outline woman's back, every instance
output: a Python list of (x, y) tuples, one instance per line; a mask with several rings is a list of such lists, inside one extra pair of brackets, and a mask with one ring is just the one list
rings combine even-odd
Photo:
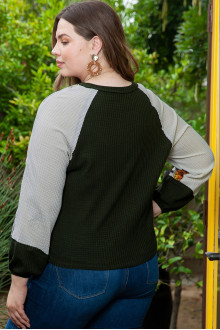
[[(180, 208), (193, 198), (194, 194), (205, 180), (211, 171), (212, 154), (207, 145), (192, 128), (179, 117), (174, 110), (164, 103), (154, 94), (142, 85), (133, 82), (129, 87), (113, 87), (82, 83), (54, 93), (45, 99), (39, 107), (31, 138), (27, 164), (24, 175), (19, 210), (13, 230), (10, 267), (16, 271), (13, 261), (18, 259), (23, 260), (23, 274), (33, 273), (33, 268), (36, 275), (41, 273), (48, 262), (64, 267), (86, 269), (114, 269), (137, 265), (153, 257), (156, 252), (156, 242), (153, 225), (152, 199), (158, 202), (164, 212)], [(169, 155), (171, 163), (179, 169), (183, 168), (188, 172), (181, 181), (174, 179), (174, 172), (167, 176), (160, 188), (156, 190), (157, 180)], [(14, 247), (19, 243), (23, 245), (22, 250)], [(27, 258), (32, 248), (33, 258)], [(185, 142), (194, 140), (193, 146)], [(22, 262), (18, 267), (21, 273)], [(41, 261), (36, 266), (36, 259)]]

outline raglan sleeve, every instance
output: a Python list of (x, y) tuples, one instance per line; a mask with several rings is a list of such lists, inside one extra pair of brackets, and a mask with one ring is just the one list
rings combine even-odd
[(160, 206), (162, 213), (176, 210), (181, 208), (194, 198), (202, 186), (210, 177), (214, 166), (214, 158), (213, 153), (209, 146), (203, 138), (188, 124), (177, 114), (175, 110), (170, 107), (151, 91), (147, 90), (148, 96), (152, 104), (158, 112), (163, 132), (170, 142), (172, 146), (167, 159), (167, 162), (173, 166), (171, 171), (166, 172), (160, 185), (156, 187), (153, 196), (154, 201)]
[(22, 180), (18, 206), (11, 234), (9, 254), (9, 268), (12, 274), (22, 277), (29, 277), (32, 275), (40, 275), (43, 271), (48, 261), (50, 239), (52, 231), (60, 210), (62, 201), (62, 197), (66, 176), (66, 169), (68, 165), (71, 151), (64, 131), (62, 128), (63, 121), (61, 115), (62, 106), (52, 94), (43, 101), (38, 109), (34, 123), (28, 149), (24, 173)]

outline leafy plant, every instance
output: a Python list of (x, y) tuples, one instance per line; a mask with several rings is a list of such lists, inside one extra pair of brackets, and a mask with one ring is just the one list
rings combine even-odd
[[(155, 231), (157, 239), (158, 253), (158, 257), (159, 264), (162, 269), (167, 269), (172, 276), (174, 275), (175, 281), (175, 288), (174, 301), (173, 305), (175, 306), (172, 316), (170, 328), (176, 328), (177, 324), (178, 309), (180, 302), (182, 286), (182, 278), (190, 278), (192, 274), (192, 270), (184, 266), (184, 256), (189, 254), (189, 249), (194, 248), (193, 258), (202, 258), (203, 256), (202, 244), (203, 234), (203, 223), (202, 214), (184, 207), (184, 208), (175, 212), (170, 212), (159, 216), (156, 222)], [(201, 286), (201, 283), (197, 284)]]
[(42, 100), (52, 92), (52, 81), (57, 71), (55, 60), (51, 53), (51, 35), (54, 19), (56, 15), (64, 6), (63, 1), (53, 0), (46, 1), (42, 0), (38, 1), (25, 1), (7, 0), (0, 3), (1, 22), (0, 23), (1, 40), (0, 53), (0, 73), (1, 77), (0, 86), (2, 93), (4, 96), (0, 106), (0, 115), (3, 120), (0, 124), (0, 130), (3, 130), (7, 135), (13, 127), (16, 138), (20, 135), (25, 136), (31, 128), (37, 108)]
[(176, 47), (176, 52), (180, 57), (188, 59), (189, 61), (184, 74), (184, 79), (189, 86), (194, 86), (195, 90), (195, 98), (197, 99), (200, 90), (204, 89), (204, 79), (206, 79), (207, 73), (207, 53), (208, 45), (207, 22), (207, 14), (208, 0), (199, 1), (199, 6), (193, 6), (183, 13), (183, 22), (179, 26), (177, 32), (174, 39)]
[[(6, 154), (1, 152), (0, 155), (0, 290), (1, 290), (10, 283), (10, 273), (8, 267), (8, 255), (10, 239), (10, 236), (15, 214), (17, 208), (21, 181), (23, 173), (24, 167), (22, 163), (15, 167), (10, 168), (9, 164), (11, 161), (10, 153), (6, 160), (4, 156)], [(8, 136), (8, 141), (12, 137)]]
[(173, 65), (174, 61), (174, 52), (176, 48), (175, 46), (174, 39), (178, 27), (183, 20), (182, 16), (184, 11), (186, 11), (191, 3), (191, 0), (184, 1), (180, 0), (173, 1), (171, 0), (140, 0), (130, 5), (126, 12), (126, 27), (125, 29), (127, 37), (132, 48), (145, 49), (148, 54), (157, 53), (158, 60), (154, 68), (155, 72), (162, 69), (166, 71), (169, 65)]

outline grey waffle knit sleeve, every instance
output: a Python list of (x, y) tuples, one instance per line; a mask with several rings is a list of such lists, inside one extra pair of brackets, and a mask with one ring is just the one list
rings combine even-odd
[(82, 124), (88, 107), (94, 95), (83, 95), (83, 88), (77, 85), (52, 94), (43, 101), (38, 109), (29, 143), (25, 169), (22, 181), (19, 202), (11, 235), (11, 244), (9, 254), (9, 267), (12, 273), (19, 276), (27, 277), (31, 275), (38, 275), (42, 272), (46, 265), (48, 258), (51, 234), (61, 208), (62, 202), (62, 196), (66, 178), (66, 170), (73, 153)]
[(161, 208), (163, 212), (166, 212), (179, 209), (189, 202), (197, 194), (201, 187), (210, 177), (214, 166), (214, 157), (212, 151), (204, 139), (188, 124), (169, 106), (151, 91), (140, 85), (141, 88), (149, 98), (152, 105), (156, 110), (160, 119), (162, 130), (172, 144), (172, 147), (168, 156), (167, 161), (173, 165), (173, 169), (164, 177), (162, 184), (158, 186), (154, 194), (154, 199)]

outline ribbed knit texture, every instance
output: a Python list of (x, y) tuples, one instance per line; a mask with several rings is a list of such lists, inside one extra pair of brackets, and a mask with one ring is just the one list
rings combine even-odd
[[(48, 261), (61, 267), (99, 270), (131, 267), (144, 262), (153, 257), (156, 251), (156, 242), (153, 225), (152, 198), (160, 205), (163, 212), (180, 208), (190, 201), (210, 175), (213, 167), (213, 155), (205, 141), (168, 106), (154, 94), (139, 84), (133, 83), (127, 87), (110, 87), (81, 83), (52, 94), (42, 102), (36, 118), (28, 150), (28, 154), (19, 203), (12, 234), (12, 241), (10, 251), (10, 271), (20, 276), (40, 275)], [(157, 188), (157, 181), (167, 159), (177, 168), (183, 169), (188, 172), (181, 181), (177, 181), (171, 172), (164, 180), (161, 186)], [(189, 147), (187, 140), (195, 141)]]

